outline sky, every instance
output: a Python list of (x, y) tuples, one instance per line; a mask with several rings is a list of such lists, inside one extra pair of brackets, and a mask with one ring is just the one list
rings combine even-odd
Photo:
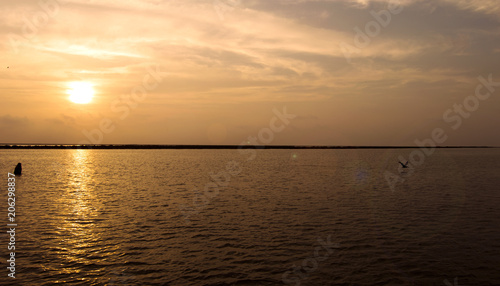
[[(175, 0), (68, 0), (14, 1), (0, 0), (0, 60), (0, 143), (51, 144), (232, 144), (311, 145), (414, 145), (427, 138), (438, 145), (500, 145), (500, 7), (497, 0)], [(95, 93), (91, 102), (83, 105), (70, 101), (68, 90), (75, 81), (91, 85)]]

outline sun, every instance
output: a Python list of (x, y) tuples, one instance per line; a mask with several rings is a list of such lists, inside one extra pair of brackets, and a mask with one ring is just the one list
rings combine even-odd
[(95, 92), (91, 83), (82, 81), (80, 82), (72, 82), (68, 83), (69, 90), (68, 88), (67, 93), (69, 96), (69, 100), (74, 103), (81, 104), (86, 104), (90, 102), (91, 102)]

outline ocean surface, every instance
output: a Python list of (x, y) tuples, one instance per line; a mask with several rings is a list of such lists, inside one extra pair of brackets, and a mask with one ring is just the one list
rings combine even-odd
[[(437, 149), (427, 156), (417, 149), (354, 150), (21, 150), (0, 150), (0, 168), (2, 180), (0, 254), (1, 258), (0, 285), (334, 285), (500, 285), (500, 149)], [(9, 257), (7, 226), (7, 177), (19, 161), (23, 164), (23, 175), (16, 177), (15, 279), (8, 277), (7, 261)], [(398, 163), (399, 155), (408, 160), (412, 151), (414, 160), (410, 168), (402, 169)]]

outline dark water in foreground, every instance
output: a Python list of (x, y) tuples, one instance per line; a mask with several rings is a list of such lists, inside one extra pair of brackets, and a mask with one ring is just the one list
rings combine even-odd
[[(261, 150), (253, 154), (241, 154), (236, 150), (0, 150), (2, 183), (0, 252), (1, 258), (0, 285), (374, 285), (500, 285), (500, 149), (438, 149), (419, 166), (398, 173), (398, 155), (408, 157), (411, 149), (389, 150)], [(16, 179), (16, 279), (7, 278), (6, 261), (9, 257), (7, 229), (7, 174), (18, 162), (23, 162), (24, 175)], [(391, 189), (385, 177), (387, 171), (399, 175), (395, 187)]]

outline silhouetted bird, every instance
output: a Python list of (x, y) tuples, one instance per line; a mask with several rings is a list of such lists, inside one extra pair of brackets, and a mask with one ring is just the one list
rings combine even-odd
[(14, 175), (22, 175), (22, 164), (20, 163), (19, 162), (16, 166), (14, 171)]
[(399, 161), (399, 162), (403, 168), (409, 168), (408, 164), (408, 160), (404, 165), (403, 163)]

